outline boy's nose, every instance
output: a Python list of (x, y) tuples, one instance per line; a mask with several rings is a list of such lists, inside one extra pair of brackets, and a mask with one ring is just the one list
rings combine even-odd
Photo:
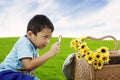
[(50, 40), (48, 38), (46, 41), (46, 44), (48, 44)]

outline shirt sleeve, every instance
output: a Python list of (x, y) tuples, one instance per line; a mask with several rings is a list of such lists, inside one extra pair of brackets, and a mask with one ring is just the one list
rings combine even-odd
[(28, 44), (24, 42), (23, 44), (23, 42), (18, 44), (17, 45), (17, 51), (18, 59), (27, 58), (33, 58), (33, 54), (32, 49), (30, 45), (31, 44)]

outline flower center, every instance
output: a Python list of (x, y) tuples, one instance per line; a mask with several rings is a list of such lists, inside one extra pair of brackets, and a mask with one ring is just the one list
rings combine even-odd
[(100, 55), (95, 56), (98, 58), (100, 58)]
[(102, 49), (101, 52), (104, 53), (107, 51), (104, 49)]

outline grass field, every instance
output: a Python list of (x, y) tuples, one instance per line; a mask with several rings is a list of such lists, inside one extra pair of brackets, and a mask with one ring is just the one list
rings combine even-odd
[[(52, 58), (36, 70), (36, 76), (38, 77), (42, 80), (65, 80), (65, 78), (63, 74), (61, 68), (62, 70), (62, 66), (64, 61), (69, 54), (76, 52), (73, 48), (70, 48), (70, 41), (73, 39), (71, 38), (62, 38), (61, 45), (61, 49), (60, 53)], [(18, 37), (11, 37), (7, 38), (0, 38), (0, 62), (2, 62), (8, 53), (9, 53), (13, 46), (16, 41), (17, 41)], [(87, 43), (91, 50), (95, 50), (100, 47), (103, 46), (107, 46), (110, 50), (113, 49), (114, 49), (114, 41), (112, 40), (104, 40), (100, 41), (90, 40), (86, 40)], [(57, 38), (53, 37), (55, 38), (52, 38), (50, 44), (43, 50), (39, 51), (39, 52), (40, 55), (45, 54), (43, 53), (49, 50), (51, 45), (56, 41), (57, 41)], [(120, 45), (119, 43), (118, 45)], [(120, 50), (120, 47), (119, 48)]]

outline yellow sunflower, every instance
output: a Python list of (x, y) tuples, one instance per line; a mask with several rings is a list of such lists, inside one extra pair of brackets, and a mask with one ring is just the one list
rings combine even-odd
[(109, 52), (107, 47), (102, 47), (100, 48), (96, 51), (100, 52), (104, 54), (108, 54)]
[(102, 56), (104, 56), (99, 52), (95, 52), (95, 60), (100, 61), (98, 60), (102, 60)]
[(105, 62), (109, 62), (110, 58), (109, 60), (109, 55), (107, 54), (103, 54), (102, 61)]
[(81, 54), (79, 53), (76, 54), (76, 59), (79, 60), (81, 59)]
[(93, 62), (93, 66), (96, 70), (98, 66), (98, 61), (96, 60), (94, 60)]
[(80, 46), (79, 45), (78, 49), (81, 54), (86, 55), (88, 53), (89, 49), (87, 46), (83, 49), (82, 50)]
[(104, 64), (103, 65), (103, 61), (99, 60), (101, 61), (98, 61), (98, 67), (97, 67), (100, 71), (101, 69), (102, 68)]
[(85, 43), (81, 43), (79, 46), (79, 48), (80, 50), (88, 48), (86, 43), (84, 42)]
[(89, 50), (87, 54), (88, 55), (94, 55), (95, 58), (95, 53), (93, 51)]
[(89, 54), (91, 55), (87, 55), (86, 54), (85, 59), (89, 64), (93, 64), (91, 63), (93, 62), (95, 57), (94, 56), (93, 54)]
[(85, 48), (87, 49), (83, 49), (82, 52), (82, 54), (83, 52), (86, 56), (89, 50), (89, 48)]
[(70, 47), (74, 47), (76, 44), (77, 46), (77, 44), (76, 40), (72, 40), (70, 44)]
[(74, 39), (76, 40), (72, 40), (70, 46), (74, 48), (76, 50), (78, 50), (79, 44), (80, 44), (78, 40), (79, 39)]

